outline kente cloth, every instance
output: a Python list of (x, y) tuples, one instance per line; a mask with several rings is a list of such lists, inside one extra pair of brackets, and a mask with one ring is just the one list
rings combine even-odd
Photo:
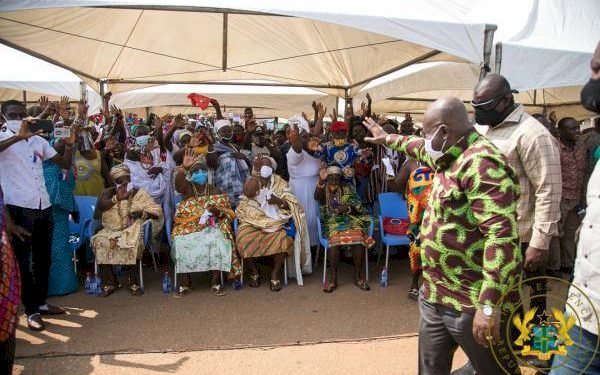
[(153, 237), (162, 230), (163, 220), (162, 209), (145, 190), (141, 189), (131, 198), (119, 202), (102, 214), (102, 223), (104, 228), (91, 238), (92, 245), (98, 264), (135, 264), (143, 252), (143, 228), (144, 220), (140, 219), (131, 221), (129, 215), (133, 212), (143, 212), (157, 216), (159, 219), (151, 219)]
[(243, 185), (250, 173), (249, 168), (245, 161), (234, 157), (232, 153), (237, 152), (234, 148), (219, 141), (214, 146), (213, 152), (219, 153), (218, 162), (218, 166), (214, 173), (215, 186), (220, 190), (228, 194), (230, 203), (234, 208), (239, 204), (239, 198), (243, 193)]
[[(230, 272), (230, 278), (238, 278), (241, 274), (241, 268), (240, 261), (234, 246), (234, 238), (232, 230), (232, 224), (235, 214), (231, 208), (226, 194), (196, 195), (184, 200), (177, 206), (172, 233), (173, 243), (172, 256), (177, 264), (178, 273), (195, 272), (202, 272), (216, 270)], [(216, 206), (223, 215), (214, 219), (214, 224), (209, 220), (202, 223), (201, 219), (209, 206)]]
[(20, 274), (17, 260), (3, 227), (0, 239), (0, 327), (0, 342), (4, 342), (15, 335), (16, 328), (18, 324), (18, 319), (20, 303)]
[[(277, 175), (272, 175), (269, 183), (266, 187), (272, 194), (288, 203), (289, 209), (276, 208), (280, 214), (293, 220), (297, 233), (294, 240), (286, 236), (283, 226), (288, 223), (289, 219), (274, 220), (266, 215), (257, 200), (242, 196), (240, 203), (235, 212), (240, 224), (236, 238), (238, 250), (243, 258), (262, 250), (263, 245), (269, 243), (273, 246), (281, 246), (281, 250), (271, 249), (263, 249), (267, 251), (276, 251), (273, 253), (287, 252), (294, 255), (288, 259), (291, 277), (296, 277), (299, 285), (303, 285), (302, 273), (312, 273), (312, 267), (310, 253), (310, 239), (305, 214), (301, 204), (289, 187), (287, 182)], [(287, 241), (293, 241), (293, 254), (288, 247)], [(255, 238), (260, 238), (257, 244)], [(276, 236), (269, 235), (277, 232)], [(259, 249), (254, 249), (255, 245)]]
[[(355, 245), (362, 245), (367, 248), (371, 248), (375, 242), (373, 238), (368, 236), (368, 229), (372, 219), (363, 205), (356, 192), (349, 186), (344, 185), (339, 187), (337, 191), (332, 194), (326, 186), (326, 191), (325, 204), (321, 206), (321, 215), (323, 235), (329, 240), (329, 247)], [(341, 205), (347, 205), (352, 209), (351, 213), (338, 214), (334, 211)]]
[(406, 188), (406, 192), (408, 212), (409, 227), (407, 233), (411, 239), (409, 247), (409, 256), (411, 271), (414, 273), (422, 269), (422, 262), (420, 252), (420, 228), (424, 213), (427, 207), (433, 179), (434, 173), (428, 166), (420, 166), (410, 173)]

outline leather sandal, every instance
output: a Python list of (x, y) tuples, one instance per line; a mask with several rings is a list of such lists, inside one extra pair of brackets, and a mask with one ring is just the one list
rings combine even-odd
[(143, 289), (138, 285), (136, 284), (134, 284), (129, 287), (130, 291), (130, 294), (133, 296), (142, 296), (144, 293)]
[(173, 294), (174, 298), (181, 298), (187, 294), (189, 292), (190, 288), (186, 286), (178, 286), (180, 287), (176, 287), (174, 295)]
[(216, 296), (224, 296), (227, 294), (224, 290), (223, 286), (219, 284), (216, 284), (211, 287), (211, 289), (212, 293)]
[(364, 291), (370, 291), (370, 288), (366, 281), (362, 280), (358, 280), (353, 283), (358, 287), (358, 288)]
[(255, 274), (250, 276), (249, 286), (253, 288), (257, 288), (259, 287), (261, 283), (259, 274)]
[(337, 287), (337, 284), (334, 282), (327, 282), (324, 287), (323, 290), (323, 292), (328, 293), (333, 293)]
[(270, 290), (274, 292), (278, 292), (282, 289), (280, 280), (272, 280), (274, 279), (270, 280)]
[(107, 297), (111, 295), (115, 291), (115, 287), (108, 285), (104, 285), (101, 292), (100, 297)]

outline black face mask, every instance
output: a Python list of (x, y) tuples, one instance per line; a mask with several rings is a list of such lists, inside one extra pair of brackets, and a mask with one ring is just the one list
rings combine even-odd
[(475, 108), (475, 120), (477, 124), (482, 125), (489, 125), (493, 127), (501, 123), (514, 109), (514, 99), (511, 99), (509, 104), (503, 112), (498, 112), (493, 109), (489, 110), (484, 110), (479, 108)]
[(593, 112), (600, 113), (600, 79), (590, 79), (581, 91), (580, 98), (582, 106), (586, 109)]

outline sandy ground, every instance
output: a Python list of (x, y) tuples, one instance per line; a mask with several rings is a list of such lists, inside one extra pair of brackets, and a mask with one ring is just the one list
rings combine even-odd
[[(201, 374), (234, 372), (244, 374), (417, 374), (418, 312), (417, 303), (407, 298), (410, 274), (407, 260), (393, 259), (391, 263), (389, 288), (383, 289), (376, 282), (376, 265), (371, 263), (371, 292), (364, 292), (352, 285), (352, 266), (345, 264), (340, 265), (340, 286), (332, 295), (321, 292), (321, 268), (314, 274), (305, 278), (305, 286), (297, 287), (294, 280), (279, 293), (270, 292), (265, 281), (258, 290), (246, 287), (237, 292), (227, 285), (228, 296), (218, 298), (209, 293), (209, 275), (194, 275), (194, 289), (184, 298), (176, 299), (161, 292), (160, 274), (145, 267), (146, 295), (134, 298), (122, 289), (106, 299), (86, 295), (82, 292), (63, 297), (50, 298), (49, 302), (64, 307), (68, 314), (46, 319), (47, 330), (42, 332), (28, 331), (24, 315), (17, 333), (16, 374), (149, 374), (160, 373)], [(455, 367), (459, 367), (467, 361), (459, 350), (455, 357)]]

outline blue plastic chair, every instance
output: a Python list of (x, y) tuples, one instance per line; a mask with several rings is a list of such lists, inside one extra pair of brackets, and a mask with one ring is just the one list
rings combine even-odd
[[(326, 274), (327, 258), (329, 246), (329, 240), (323, 237), (321, 218), (317, 219), (317, 226), (320, 245), (324, 248), (323, 274), (323, 278), (322, 282), (325, 286), (326, 278)], [(368, 249), (365, 249), (365, 281), (368, 282), (369, 280), (368, 251)], [(373, 236), (374, 226), (374, 222), (371, 216), (371, 222), (368, 230), (368, 234), (371, 238)], [(320, 247), (317, 247), (316, 261), (318, 261)]]
[[(398, 193), (390, 192), (388, 193), (380, 193), (378, 197), (380, 207), (379, 222), (380, 228), (381, 242), (386, 245), (386, 255), (385, 266), (388, 270), (389, 262), (389, 250), (390, 246), (410, 245), (410, 238), (406, 235), (395, 235), (385, 234), (383, 227), (383, 218), (388, 217), (398, 219), (408, 220), (407, 201)], [(379, 257), (381, 254), (381, 244), (380, 246), (378, 260), (379, 264)]]
[(70, 233), (69, 240), (73, 253), (73, 259), (75, 272), (77, 273), (77, 263), (78, 261), (76, 253), (79, 248), (84, 244), (88, 244), (94, 234), (97, 227), (97, 222), (94, 218), (94, 214), (97, 202), (97, 197), (93, 196), (74, 196), (75, 201), (79, 211), (80, 219), (78, 224), (74, 222), (70, 216), (69, 221), (69, 227)]

